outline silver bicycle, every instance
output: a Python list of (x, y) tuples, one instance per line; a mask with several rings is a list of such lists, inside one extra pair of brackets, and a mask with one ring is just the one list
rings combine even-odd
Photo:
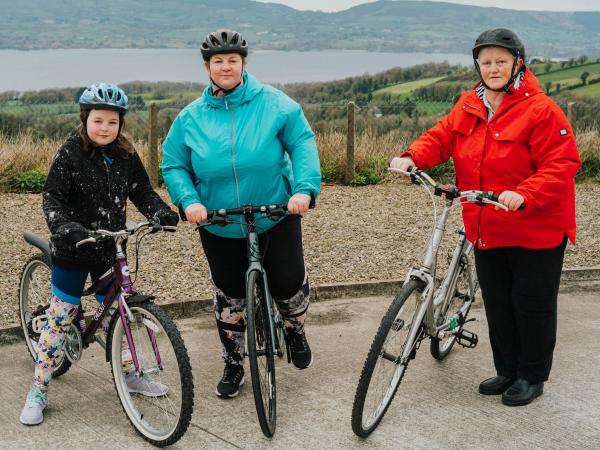
[[(463, 226), (458, 232), (458, 237), (450, 258), (449, 266), (441, 279), (436, 278), (438, 254), (451, 208), (466, 203), (472, 203), (483, 206), (489, 203), (507, 211), (505, 206), (499, 203), (497, 195), (492, 192), (470, 190), (461, 192), (456, 186), (437, 183), (424, 172), (417, 169), (407, 172), (397, 169), (389, 170), (410, 176), (413, 183), (422, 185), (432, 197), (435, 224), (421, 263), (420, 267), (410, 269), (402, 288), (396, 296), (382, 320), (373, 341), (362, 371), (355, 396), (352, 414), (352, 426), (354, 433), (361, 437), (366, 437), (376, 429), (386, 412), (402, 380), (410, 361), (414, 359), (423, 339), (430, 338), (430, 354), (438, 360), (442, 360), (448, 355), (455, 343), (473, 349), (478, 343), (478, 336), (464, 329), (465, 323), (475, 319), (466, 320), (478, 287), (473, 258), (473, 245), (466, 239)], [(438, 218), (433, 194), (444, 199), (444, 207)]]

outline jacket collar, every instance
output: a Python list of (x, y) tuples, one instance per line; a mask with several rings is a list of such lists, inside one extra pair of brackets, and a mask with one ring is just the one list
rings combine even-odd
[(251, 101), (255, 96), (261, 92), (264, 86), (254, 77), (246, 71), (244, 71), (243, 78), (243, 84), (229, 94), (223, 97), (216, 97), (212, 95), (212, 82), (204, 89), (202, 96), (202, 100), (214, 108), (225, 109), (232, 105), (235, 106)]
[[(543, 93), (538, 81), (534, 74), (525, 66), (523, 66), (524, 75), (517, 89), (513, 85), (509, 89), (510, 93), (507, 93), (494, 117), (497, 116), (498, 111), (502, 111), (514, 104), (525, 100), (535, 95)], [(476, 84), (474, 88), (465, 95), (464, 100), (465, 110), (469, 112), (474, 113), (486, 120), (486, 108), (482, 99), (478, 96), (477, 91), (482, 86), (481, 81)]]

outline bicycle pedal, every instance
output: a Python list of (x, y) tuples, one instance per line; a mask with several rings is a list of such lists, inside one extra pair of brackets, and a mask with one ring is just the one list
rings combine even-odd
[(455, 335), (457, 340), (458, 344), (466, 348), (475, 348), (478, 343), (478, 337), (476, 334), (463, 329)]

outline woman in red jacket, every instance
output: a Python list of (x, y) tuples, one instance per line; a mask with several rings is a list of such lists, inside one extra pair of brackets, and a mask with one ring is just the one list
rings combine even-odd
[(490, 339), (497, 375), (480, 383), (479, 392), (485, 395), (502, 395), (502, 403), (511, 406), (525, 405), (543, 393), (543, 382), (548, 380), (556, 338), (557, 296), (567, 238), (575, 244), (575, 198), (574, 177), (581, 163), (573, 132), (562, 110), (542, 91), (536, 78), (524, 64), (524, 46), (516, 34), (506, 29), (492, 29), (481, 34), (473, 47), (475, 67), (481, 79), (472, 91), (464, 93), (449, 114), (414, 142), (406, 152), (392, 160), (391, 167), (405, 169), (416, 166), (424, 170), (453, 158), (457, 185), (462, 190), (476, 189), (496, 192), (508, 211), (465, 204), (463, 216), (467, 238), (475, 244), (475, 260), (488, 322)]

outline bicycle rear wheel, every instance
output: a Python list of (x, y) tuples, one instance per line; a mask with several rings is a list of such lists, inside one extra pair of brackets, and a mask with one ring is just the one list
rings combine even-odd
[[(445, 324), (454, 314), (464, 308), (463, 318), (466, 319), (472, 303), (474, 300), (478, 286), (473, 254), (471, 250), (469, 253), (462, 253), (459, 265), (457, 279), (452, 297), (445, 305), (442, 305), (442, 309), (438, 317), (437, 326)], [(432, 337), (430, 344), (430, 353), (436, 359), (440, 361), (447, 357), (457, 340), (456, 333), (462, 331), (462, 324), (458, 329), (446, 333), (440, 338)]]
[[(37, 359), (37, 344), (40, 335), (39, 331), (46, 321), (46, 311), (51, 298), (51, 263), (47, 255), (40, 253), (30, 258), (23, 268), (20, 279), (18, 295), (20, 321), (28, 351), (35, 363)], [(54, 379), (67, 372), (72, 364), (66, 357), (63, 351), (52, 375)], [(34, 318), (36, 323), (34, 328)]]
[[(370, 349), (362, 371), (355, 396), (352, 413), (352, 428), (355, 434), (361, 437), (366, 437), (374, 431), (385, 414), (402, 380), (409, 361), (402, 363), (399, 358), (403, 352), (411, 329), (415, 326), (421, 327), (421, 323), (413, 323), (417, 310), (419, 289), (422, 285), (420, 281), (410, 279), (402, 288), (383, 317)], [(412, 346), (417, 344), (422, 335), (421, 330)], [(413, 347), (409, 360), (413, 358), (417, 347)]]
[(252, 271), (249, 276), (247, 286), (247, 341), (249, 362), (256, 409), (259, 422), (263, 434), (268, 437), (272, 437), (276, 427), (276, 393), (274, 351), (272, 347), (272, 338), (269, 323), (271, 319), (265, 306), (264, 289), (261, 274), (257, 271)]
[(124, 325), (117, 311), (110, 326), (107, 352), (111, 359), (111, 368), (116, 390), (127, 417), (138, 433), (146, 440), (156, 446), (160, 447), (173, 444), (181, 438), (187, 429), (191, 420), (194, 400), (193, 379), (189, 358), (182, 338), (175, 324), (160, 307), (150, 302), (129, 305), (133, 319), (129, 326), (141, 372), (141, 377), (137, 377), (127, 342)]

